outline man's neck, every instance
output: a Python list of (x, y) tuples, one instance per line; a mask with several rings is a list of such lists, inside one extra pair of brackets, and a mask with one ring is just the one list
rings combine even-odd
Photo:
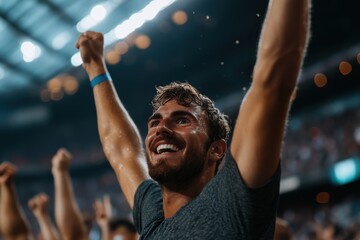
[(185, 186), (175, 186), (177, 187), (161, 185), (162, 191), (163, 202), (164, 216), (166, 218), (170, 218), (174, 216), (181, 208), (194, 199), (200, 194), (203, 189), (212, 178), (214, 176), (207, 176), (207, 177), (203, 175), (191, 182)]

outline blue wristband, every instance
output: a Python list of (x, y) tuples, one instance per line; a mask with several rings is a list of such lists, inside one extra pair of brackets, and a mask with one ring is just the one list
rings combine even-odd
[(93, 88), (97, 85), (103, 82), (107, 81), (111, 81), (111, 77), (106, 73), (102, 74), (101, 74), (97, 76), (90, 81), (92, 88)]

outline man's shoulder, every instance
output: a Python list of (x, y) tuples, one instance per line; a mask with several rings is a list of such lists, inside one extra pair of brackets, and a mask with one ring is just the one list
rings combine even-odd
[(140, 184), (136, 191), (135, 196), (135, 201), (140, 200), (141, 200), (148, 195), (152, 196), (161, 194), (161, 190), (160, 186), (157, 182), (152, 179), (146, 179)]

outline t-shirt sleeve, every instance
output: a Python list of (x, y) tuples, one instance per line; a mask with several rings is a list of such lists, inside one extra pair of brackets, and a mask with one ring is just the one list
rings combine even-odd
[(236, 163), (232, 156), (229, 154), (225, 161), (224, 165), (217, 175), (209, 185), (203, 194), (209, 194), (208, 196), (216, 197), (213, 202), (214, 204), (214, 208), (219, 210), (219, 216), (223, 216), (221, 221), (227, 222), (231, 227), (236, 228), (246, 236), (244, 239), (268, 239), (269, 236), (273, 236), (279, 193), (279, 188), (281, 172), (280, 165), (274, 175), (267, 184), (258, 188), (248, 188), (241, 177), (241, 176)]
[(157, 224), (163, 220), (164, 216), (162, 202), (162, 198), (160, 186), (156, 182), (152, 180), (146, 180), (141, 183), (137, 190), (135, 194), (133, 213), (134, 223), (135, 227), (139, 234), (142, 234), (145, 229), (156, 224)]

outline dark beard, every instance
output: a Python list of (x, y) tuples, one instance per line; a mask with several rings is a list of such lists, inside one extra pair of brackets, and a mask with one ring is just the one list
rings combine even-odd
[(156, 181), (161, 185), (167, 186), (167, 187), (171, 188), (185, 186), (194, 181), (194, 179), (198, 178), (203, 170), (207, 153), (206, 149), (203, 149), (203, 152), (199, 152), (196, 154), (194, 154), (181, 162), (181, 165), (174, 167), (169, 167), (166, 163), (166, 159), (161, 159), (157, 166), (153, 166), (149, 160), (149, 157), (147, 153), (147, 163), (149, 171), (149, 175)]

